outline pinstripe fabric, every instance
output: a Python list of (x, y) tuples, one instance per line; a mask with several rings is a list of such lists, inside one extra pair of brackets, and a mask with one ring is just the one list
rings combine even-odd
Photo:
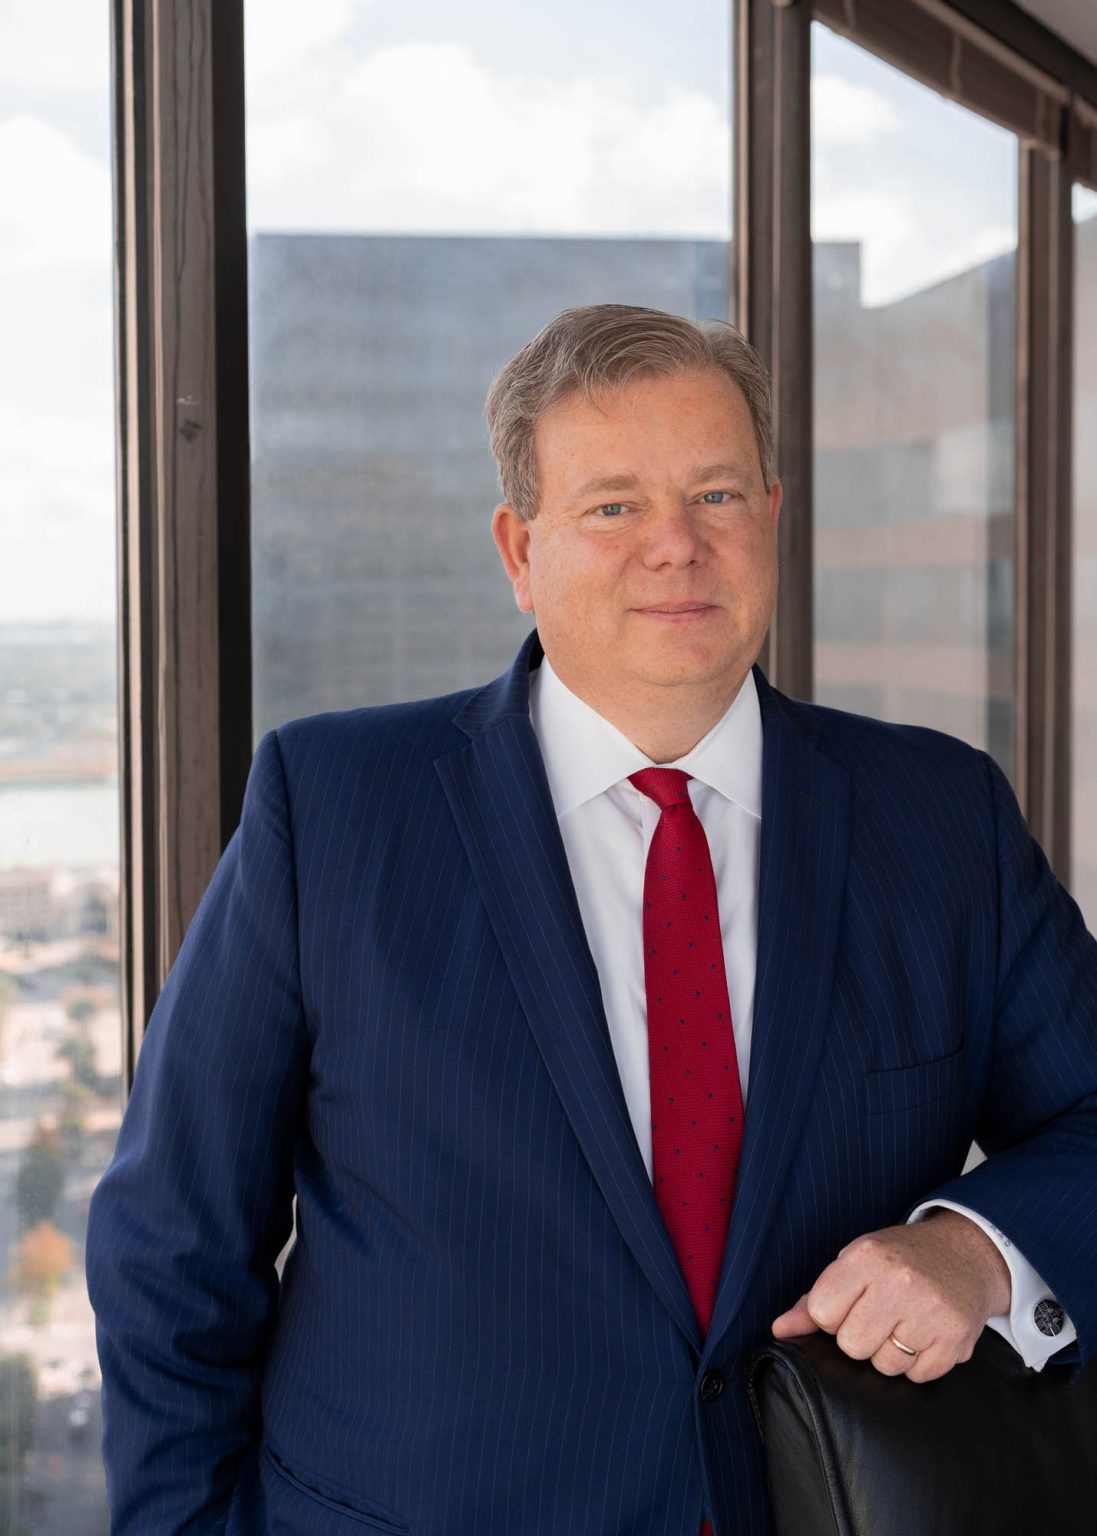
[[(1097, 1348), (1097, 945), (1026, 831), (1008, 784), (988, 756), (931, 730), (894, 726), (783, 698), (755, 668), (764, 733), (758, 972), (746, 1125), (733, 1212), (710, 1329), (703, 1340), (632, 1129), (528, 706), (528, 671), (542, 656), (535, 629), (506, 673), (485, 687), (441, 698), (306, 717), (267, 732), (255, 752), (241, 823), (220, 861), (152, 1016), (113, 1162), (92, 1197), (86, 1261), (104, 1376), (104, 1445), (114, 1536), (209, 1532), (331, 1536), (365, 1529), (444, 1536), (696, 1536), (704, 1503), (720, 1536), (768, 1536), (761, 1455), (740, 1373), (744, 1357), (846, 1241), (904, 1216), (931, 1194), (960, 1200), (1007, 1230), (1075, 1319), (1079, 1340), (1056, 1359), (1076, 1366)], [(297, 1235), (279, 1289), (272, 1265), (289, 1232), (291, 1190), (297, 1190)], [(973, 1134), (989, 1159), (959, 1179)], [(703, 1401), (700, 1380), (720, 1371), (725, 1390)]]

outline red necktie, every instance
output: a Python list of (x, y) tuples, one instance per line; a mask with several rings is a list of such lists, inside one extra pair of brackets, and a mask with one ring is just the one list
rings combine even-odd
[[(743, 1129), (743, 1105), (724, 961), (715, 879), (707, 838), (690, 800), (684, 770), (653, 767), (629, 775), (630, 782), (662, 808), (646, 859), (643, 930), (650, 1080), (653, 1178), (656, 1197), (681, 1265), (702, 1330), (707, 1332), (729, 1223)], [(705, 1520), (700, 1536), (711, 1536), (711, 1526)]]

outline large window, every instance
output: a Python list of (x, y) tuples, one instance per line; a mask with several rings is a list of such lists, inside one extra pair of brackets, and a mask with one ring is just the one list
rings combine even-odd
[(271, 8), (254, 0), (246, 11), (251, 354), (254, 737), (293, 714), (431, 694), (483, 682), (507, 666), (531, 619), (517, 610), (489, 528), (498, 493), (483, 417), (483, 400), (494, 371), (563, 307), (601, 301), (647, 304), (698, 317), (728, 317), (731, 152), (729, 7), (726, 0), (703, 0), (673, 15), (657, 3), (534, 2), (514, 8), (489, 0), (450, 10), (416, 0), (399, 8), (352, 4)]
[(1074, 493), (1073, 568), (1073, 682), (1072, 845), (1071, 890), (1081, 906), (1089, 928), (1097, 933), (1097, 192), (1075, 186), (1073, 207), (1075, 227), (1074, 382), (1075, 397), (1073, 485)]
[(0, 1530), (13, 1536), (99, 1536), (108, 1529), (100, 1448), (99, 1369), (82, 1265), (88, 1197), (111, 1152), (121, 1109), (120, 1068), (117, 778), (109, 40), (107, 6), (63, 0), (51, 6), (0, 6), (0, 574)]
[(1010, 776), (1014, 768), (1015, 337), (1018, 149), (1014, 136), (943, 98), (817, 23), (812, 26), (812, 223), (815, 317), (814, 519), (815, 697), (821, 702), (882, 718), (933, 726), (987, 749)]

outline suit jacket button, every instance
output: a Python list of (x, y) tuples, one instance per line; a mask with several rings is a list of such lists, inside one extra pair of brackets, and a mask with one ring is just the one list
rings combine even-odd
[(718, 1370), (708, 1370), (703, 1377), (700, 1386), (700, 1395), (702, 1400), (706, 1402), (714, 1401), (721, 1395), (724, 1385), (723, 1375)]
[(1044, 1298), (1035, 1305), (1033, 1315), (1034, 1322), (1039, 1331), (1046, 1336), (1053, 1337), (1059, 1334), (1064, 1326), (1065, 1316), (1063, 1308), (1051, 1298)]

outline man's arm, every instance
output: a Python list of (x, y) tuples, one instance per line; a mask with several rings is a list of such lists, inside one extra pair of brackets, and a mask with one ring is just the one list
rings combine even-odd
[(982, 752), (989, 776), (997, 830), (999, 900), (994, 1022), (988, 1084), (973, 1136), (987, 1156), (983, 1163), (922, 1196), (920, 1202), (954, 1201), (969, 1207), (1010, 1237), (1041, 1276), (1076, 1328), (1076, 1342), (1051, 1363), (1071, 1365), (1071, 1380), (1097, 1351), (1097, 940), (1087, 931), (1078, 905), (1059, 883), (1027, 827), (1010, 784), (992, 758)]
[(1025, 1365), (1040, 1371), (1052, 1356), (1076, 1340), (1076, 1331), (1070, 1318), (1065, 1315), (1042, 1278), (1009, 1238), (976, 1212), (954, 1201), (922, 1202), (907, 1218), (908, 1223), (916, 1222), (932, 1209), (949, 1208), (964, 1214), (980, 1228), (999, 1250), (1010, 1272), (1011, 1296), (1009, 1309), (988, 1317), (985, 1324), (1000, 1334), (1021, 1356)]
[(259, 1386), (279, 1289), (274, 1265), (292, 1226), (292, 1156), (300, 1120), (309, 1053), (299, 979), (294, 862), (280, 749), (273, 730), (258, 745), (249, 774), (241, 821), (224, 851), (152, 1013), (112, 1162), (91, 1198), (85, 1263), (103, 1374), (104, 1450), (113, 1536), (221, 1531), (243, 1455), (260, 1434)]
[[(983, 753), (995, 821), (998, 877), (993, 1025), (985, 1042), (987, 1084), (974, 1130), (986, 1161), (921, 1196), (906, 1212), (902, 1225), (862, 1236), (840, 1253), (793, 1308), (774, 1320), (774, 1332), (781, 1337), (819, 1325), (836, 1334), (841, 1347), (892, 1375), (904, 1369), (912, 1380), (932, 1380), (969, 1354), (979, 1330), (1009, 1302), (1008, 1273), (996, 1244), (974, 1231), (969, 1216), (976, 1212), (1018, 1246), (1072, 1320), (1077, 1338), (1051, 1360), (1072, 1367), (1070, 1381), (1097, 1351), (1097, 940), (1087, 932), (1078, 905), (1056, 879), (1025, 823), (1009, 782), (988, 754)], [(919, 1352), (904, 1367), (887, 1335), (903, 1321), (904, 1340)], [(944, 1208), (931, 1220), (909, 1223), (910, 1214), (923, 1204), (963, 1206), (962, 1218)]]

